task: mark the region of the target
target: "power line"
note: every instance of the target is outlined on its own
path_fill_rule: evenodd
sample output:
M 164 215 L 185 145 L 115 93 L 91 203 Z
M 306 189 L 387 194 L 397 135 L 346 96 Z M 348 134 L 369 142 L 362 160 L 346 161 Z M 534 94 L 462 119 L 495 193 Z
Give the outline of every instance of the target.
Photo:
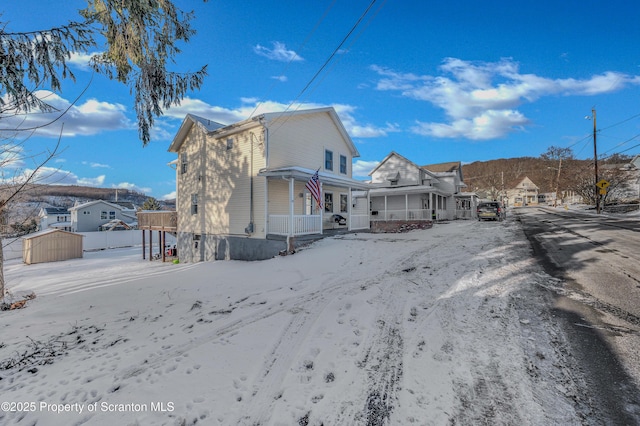
M 297 52 L 302 52 L 304 48 L 313 35 L 324 20 L 328 14 L 335 4 L 337 0 L 333 0 L 331 4 L 327 8 L 317 22 L 313 28 L 309 33 L 304 40 L 298 47 Z M 284 75 L 296 57 L 296 55 L 293 55 L 280 74 Z M 258 102 L 253 110 L 249 116 L 252 117 L 263 103 L 264 102 Z M 269 95 L 277 83 L 278 82 L 274 81 L 265 94 L 265 98 Z
M 278 118 L 282 117 L 285 113 L 291 109 L 292 105 L 298 101 L 298 100 L 305 92 L 329 63 L 337 53 L 340 50 L 347 40 L 359 25 L 375 3 L 377 0 L 372 0 L 369 5 L 339 44 L 333 51 L 323 64 L 296 97 L 292 100 L 284 111 L 282 111 Z M 280 125 L 280 126 L 274 129 L 273 133 L 277 132 L 277 130 L 285 124 L 288 119 L 288 116 Z

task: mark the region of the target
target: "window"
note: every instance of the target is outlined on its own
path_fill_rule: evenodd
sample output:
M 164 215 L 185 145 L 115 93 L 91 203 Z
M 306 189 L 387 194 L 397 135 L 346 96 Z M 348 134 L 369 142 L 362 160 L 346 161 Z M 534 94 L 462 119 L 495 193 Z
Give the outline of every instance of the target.
M 192 194 L 191 197 L 191 214 L 197 214 L 198 212 L 198 194 Z
M 110 211 L 109 214 L 109 219 L 116 219 L 116 212 L 114 211 Z
M 83 214 L 86 215 L 90 215 L 91 213 L 91 211 L 83 211 Z
M 325 150 L 325 169 L 328 170 L 333 170 L 333 152 L 329 150 Z
M 233 147 L 233 142 L 234 142 L 233 138 L 228 138 L 226 142 L 226 148 L 227 150 L 231 150 Z
M 343 174 L 347 174 L 347 157 L 343 155 L 340 155 L 340 173 Z
M 325 192 L 325 197 L 324 208 L 325 212 L 333 212 L 333 195 L 334 194 Z
M 183 152 L 183 153 L 180 154 L 180 159 L 181 167 L 180 165 L 181 174 L 185 174 L 187 171 L 187 154 Z
M 340 194 L 340 212 L 344 213 L 348 212 L 348 195 L 346 194 Z
M 101 211 L 101 220 L 106 220 L 107 218 L 107 212 L 105 211 Z

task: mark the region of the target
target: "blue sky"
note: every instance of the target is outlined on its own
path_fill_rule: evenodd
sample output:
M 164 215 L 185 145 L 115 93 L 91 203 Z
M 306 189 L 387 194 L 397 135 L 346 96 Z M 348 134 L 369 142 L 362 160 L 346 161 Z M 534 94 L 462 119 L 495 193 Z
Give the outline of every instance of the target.
M 17 172 L 31 169 L 35 163 L 30 158 L 53 146 L 62 131 L 61 152 L 41 173 L 41 182 L 135 189 L 160 199 L 175 195 L 175 173 L 166 165 L 176 157 L 166 150 L 187 112 L 228 124 L 261 112 L 334 106 L 362 156 L 354 160 L 354 177 L 365 180 L 369 171 L 392 150 L 419 164 L 459 161 L 466 162 L 539 155 L 552 146 L 571 147 L 578 158 L 593 158 L 592 121 L 584 119 L 597 109 L 598 151 L 603 156 L 619 153 L 640 155 L 640 5 L 628 0 L 598 1 L 427 1 L 337 0 L 290 1 L 180 0 L 175 3 L 185 11 L 194 10 L 196 35 L 184 46 L 173 71 L 193 71 L 208 64 L 208 76 L 201 91 L 189 94 L 179 107 L 171 108 L 155 125 L 152 142 L 144 148 L 138 136 L 129 88 L 88 72 L 81 56 L 73 57 L 76 82 L 65 81 L 61 93 L 43 93 L 51 103 L 64 108 L 81 95 L 65 116 L 20 145 L 23 158 L 12 162 Z M 77 11 L 87 3 L 81 0 L 21 0 L 1 3 L 6 32 L 50 28 L 78 18 Z M 20 125 L 29 126 L 51 119 L 43 114 L 32 114 Z M 15 122 L 3 117 L 0 127 L 7 128 Z M 26 132 L 20 132 L 19 141 L 26 139 Z

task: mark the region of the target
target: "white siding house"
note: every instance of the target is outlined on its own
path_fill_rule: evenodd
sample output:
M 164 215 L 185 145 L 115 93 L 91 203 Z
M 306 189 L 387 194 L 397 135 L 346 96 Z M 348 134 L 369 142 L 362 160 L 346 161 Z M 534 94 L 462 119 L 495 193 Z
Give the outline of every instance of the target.
M 368 185 L 352 178 L 352 159 L 360 155 L 332 107 L 311 110 L 277 113 L 268 113 L 229 125 L 225 125 L 188 114 L 168 150 L 179 155 L 175 162 L 178 224 L 178 252 L 183 261 L 198 261 L 218 259 L 258 259 L 271 257 L 279 251 L 288 248 L 287 241 L 299 235 L 318 234 L 335 226 L 334 213 L 343 216 L 349 229 L 369 228 L 367 202 L 353 200 L 352 191 L 356 189 L 364 190 Z M 322 198 L 324 205 L 320 212 L 305 185 L 317 170 L 322 186 Z
M 126 223 L 135 223 L 137 219 L 135 210 L 129 209 L 117 204 L 101 200 L 97 200 L 86 203 L 79 204 L 69 209 L 71 216 L 71 230 L 74 232 L 90 232 L 99 231 L 101 226 L 115 219 L 121 220 Z
M 71 231 L 71 214 L 67 208 L 57 207 L 42 207 L 39 213 L 39 230 L 42 231 L 51 228 L 67 231 Z
M 371 202 L 371 220 L 449 220 L 457 218 L 472 218 L 475 211 L 476 199 L 475 194 L 461 192 L 465 187 L 459 162 L 436 164 L 425 166 L 420 166 L 395 152 L 390 152 L 370 174 L 371 180 L 370 198 Z

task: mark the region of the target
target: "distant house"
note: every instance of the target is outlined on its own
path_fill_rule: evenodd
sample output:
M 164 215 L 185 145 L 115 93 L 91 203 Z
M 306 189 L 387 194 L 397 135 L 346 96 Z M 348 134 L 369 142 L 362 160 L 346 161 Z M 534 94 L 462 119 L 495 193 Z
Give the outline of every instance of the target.
M 371 180 L 369 194 L 371 202 L 371 220 L 449 220 L 457 218 L 474 218 L 476 202 L 475 194 L 461 192 L 466 186 L 463 181 L 461 164 L 457 162 L 444 163 L 420 166 L 395 152 L 390 152 L 370 174 Z
M 316 109 L 264 114 L 226 126 L 192 114 L 187 115 L 168 150 L 177 154 L 176 165 L 178 245 L 181 260 L 194 261 L 221 259 L 238 259 L 253 260 L 271 257 L 287 247 L 295 236 L 318 234 L 341 223 L 347 229 L 369 229 L 368 204 L 366 198 L 353 197 L 353 190 L 366 190 L 367 183 L 352 179 L 352 161 L 359 153 L 333 108 Z M 320 183 L 320 209 L 306 185 L 317 170 Z M 336 223 L 335 215 L 344 219 Z
M 101 200 L 96 200 L 87 203 L 79 204 L 69 209 L 71 216 L 71 230 L 74 232 L 90 232 L 99 231 L 101 226 L 106 224 L 114 220 L 120 220 L 130 226 L 134 227 L 137 220 L 135 210 L 130 209 L 117 204 Z
M 509 185 L 506 191 L 507 197 L 507 205 L 516 207 L 520 206 L 535 205 L 539 205 L 539 187 L 526 176 L 524 178 L 516 181 Z
M 42 231 L 51 228 L 67 231 L 71 231 L 71 214 L 67 208 L 57 207 L 41 207 L 38 217 L 39 217 L 39 230 Z

